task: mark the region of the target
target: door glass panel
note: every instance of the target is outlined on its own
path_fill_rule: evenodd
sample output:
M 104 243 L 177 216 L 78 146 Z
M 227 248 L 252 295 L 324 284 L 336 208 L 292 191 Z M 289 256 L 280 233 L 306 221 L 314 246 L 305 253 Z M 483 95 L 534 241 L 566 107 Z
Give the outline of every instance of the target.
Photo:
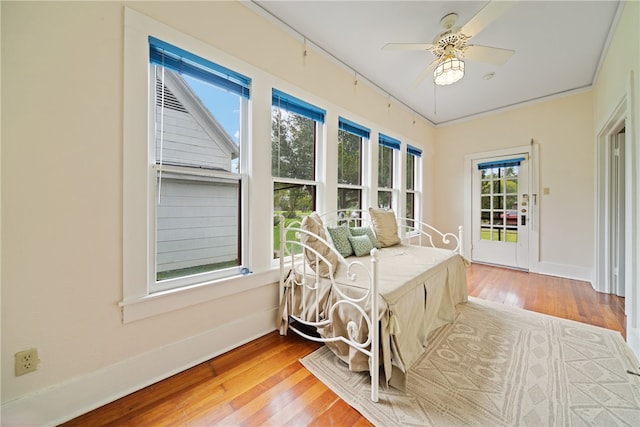
M 482 197 L 481 198 L 481 209 L 490 209 L 491 207 L 491 200 L 490 196 L 484 196 Z
M 490 181 L 482 181 L 481 188 L 481 194 L 490 194 L 491 192 Z
M 501 195 L 497 196 L 494 196 L 493 199 L 493 206 L 492 206 L 494 210 L 498 209 L 502 210 L 504 206 L 503 203 L 504 197 Z
M 514 243 L 518 241 L 518 167 L 514 166 L 485 169 L 481 170 L 481 195 L 480 199 L 481 207 L 481 219 L 480 240 L 486 240 Z

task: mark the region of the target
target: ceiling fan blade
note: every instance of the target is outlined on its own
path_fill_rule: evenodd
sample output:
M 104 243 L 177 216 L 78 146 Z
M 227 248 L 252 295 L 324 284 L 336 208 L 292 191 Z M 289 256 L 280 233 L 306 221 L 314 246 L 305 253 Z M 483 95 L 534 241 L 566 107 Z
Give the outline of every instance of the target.
M 504 14 L 508 10 L 515 5 L 516 1 L 507 1 L 495 0 L 488 3 L 460 29 L 460 32 L 469 37 L 472 37 L 478 34 L 492 22 Z
M 494 65 L 502 65 L 506 63 L 515 52 L 514 50 L 499 48 L 477 45 L 468 45 L 465 49 L 462 56 L 467 59 Z
M 388 43 L 381 48 L 384 50 L 429 50 L 434 46 L 429 43 Z
M 422 73 L 414 80 L 413 84 L 413 88 L 417 88 L 424 79 L 429 75 L 430 75 L 434 68 L 436 67 L 440 60 L 440 58 L 436 58 L 436 59 L 432 61 Z

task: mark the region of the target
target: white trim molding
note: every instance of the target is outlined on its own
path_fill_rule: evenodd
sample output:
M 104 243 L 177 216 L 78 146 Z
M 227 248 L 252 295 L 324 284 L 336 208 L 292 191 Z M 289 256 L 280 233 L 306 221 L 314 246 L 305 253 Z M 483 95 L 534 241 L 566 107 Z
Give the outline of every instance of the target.
M 471 260 L 472 236 L 472 185 L 473 161 L 486 158 L 516 155 L 524 153 L 528 154 L 529 166 L 529 194 L 533 196 L 529 208 L 529 219 L 530 223 L 529 236 L 529 272 L 539 272 L 539 169 L 538 163 L 539 153 L 539 146 L 532 138 L 530 144 L 485 152 L 475 153 L 465 155 L 464 176 L 464 204 L 463 213 L 464 217 L 463 252 L 464 257 Z
M 609 219 L 607 205 L 610 199 L 608 186 L 609 164 L 609 146 L 611 137 L 624 126 L 626 136 L 625 144 L 625 237 L 625 305 L 627 342 L 640 359 L 640 266 L 637 261 L 640 257 L 640 220 L 638 216 L 640 209 L 640 141 L 636 94 L 637 92 L 634 72 L 630 71 L 628 77 L 626 91 L 597 135 L 596 146 L 597 187 L 596 202 L 596 234 L 594 287 L 599 292 L 614 293 L 609 278 Z

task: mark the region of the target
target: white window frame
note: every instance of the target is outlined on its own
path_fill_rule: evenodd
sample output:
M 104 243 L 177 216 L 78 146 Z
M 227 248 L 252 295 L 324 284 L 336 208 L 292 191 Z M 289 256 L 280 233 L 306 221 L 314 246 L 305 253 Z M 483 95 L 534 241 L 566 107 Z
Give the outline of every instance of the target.
M 322 212 L 326 208 L 324 207 L 326 195 L 324 188 L 326 166 L 323 154 L 324 153 L 326 129 L 326 115 L 324 123 L 313 119 L 315 123 L 314 166 L 314 181 L 302 179 L 283 177 L 277 177 L 273 176 L 273 171 L 271 171 L 272 186 L 271 187 L 272 200 L 271 207 L 271 217 L 275 219 L 275 207 L 273 203 L 273 196 L 276 183 L 288 183 L 300 185 L 313 185 L 315 188 L 315 201 L 314 199 L 315 210 Z M 279 266 L 279 257 L 274 256 L 271 262 L 273 266 Z M 299 97 L 294 91 L 285 92 L 293 96 Z M 274 248 L 275 243 L 272 236 L 270 248 Z M 270 112 L 271 120 L 273 116 L 273 104 Z M 290 113 L 294 115 L 299 113 Z M 309 102 L 301 98 L 305 102 Z
M 414 186 L 413 190 L 407 189 L 407 184 L 405 181 L 405 190 L 406 194 L 412 193 L 414 196 L 414 219 L 421 223 L 422 219 L 422 164 L 423 166 L 422 157 L 412 155 L 408 152 L 405 152 L 405 176 L 406 174 L 406 166 L 408 157 L 410 156 L 414 157 Z M 404 212 L 404 216 L 408 218 L 408 212 Z M 405 198 L 404 209 L 406 209 L 406 200 Z
M 155 280 L 155 188 L 156 174 L 155 165 L 149 160 L 155 157 L 150 151 L 154 149 L 154 118 L 149 103 L 153 103 L 153 92 L 149 90 L 149 35 L 154 36 L 198 55 L 233 68 L 239 61 L 207 44 L 133 10 L 125 7 L 124 58 L 123 172 L 123 296 L 120 305 L 125 323 L 141 319 L 249 290 L 277 280 L 277 272 L 269 271 L 246 276 L 240 275 L 217 280 L 213 279 L 170 290 L 152 293 L 150 283 Z M 243 215 L 241 227 L 242 233 L 243 265 L 251 265 L 247 215 Z M 241 122 L 241 134 L 248 135 L 250 127 L 249 102 L 245 102 L 242 114 L 248 119 Z M 247 208 L 249 189 L 248 179 L 242 178 L 243 209 Z M 240 170 L 244 176 L 250 163 L 249 156 L 241 155 Z M 249 138 L 244 138 L 240 147 L 241 153 L 249 153 Z
M 391 193 L 390 209 L 392 209 L 398 217 L 404 209 L 402 206 L 403 201 L 400 200 L 401 188 L 400 183 L 404 181 L 402 178 L 402 173 L 404 173 L 404 167 L 401 166 L 401 151 L 398 149 L 391 149 L 392 153 L 392 166 L 393 170 L 391 175 L 392 181 L 392 187 L 380 187 L 378 184 L 375 195 L 375 206 L 378 207 L 378 194 L 381 190 Z M 377 142 L 378 146 L 378 150 L 376 172 L 376 183 L 379 184 L 378 178 L 379 168 L 380 151 L 383 146 Z
M 368 175 L 368 169 L 370 166 L 368 151 L 368 146 L 371 140 L 362 136 L 354 135 L 360 137 L 360 185 L 347 184 L 337 183 L 337 189 L 353 189 L 360 190 L 361 196 L 361 203 L 360 210 L 365 210 L 369 203 L 368 200 L 368 188 L 366 184 L 366 178 Z M 348 132 L 338 129 L 338 137 L 341 132 Z M 336 167 L 336 175 L 338 171 L 338 167 Z M 338 140 L 335 144 L 339 144 Z

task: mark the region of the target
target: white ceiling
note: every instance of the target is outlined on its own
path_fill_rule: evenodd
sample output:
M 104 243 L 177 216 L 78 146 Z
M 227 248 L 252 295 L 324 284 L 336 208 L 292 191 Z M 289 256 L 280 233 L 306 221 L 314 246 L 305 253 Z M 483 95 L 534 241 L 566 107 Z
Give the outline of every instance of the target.
M 312 48 L 320 48 L 343 64 L 361 79 L 365 78 L 391 97 L 437 125 L 499 109 L 591 86 L 594 81 L 617 19 L 620 1 L 518 1 L 501 16 L 471 39 L 469 43 L 515 50 L 514 54 L 505 65 L 497 66 L 467 60 L 465 76 L 460 82 L 447 86 L 435 86 L 430 75 L 415 88 L 414 81 L 435 57 L 430 51 L 382 51 L 382 47 L 389 42 L 430 43 L 442 30 L 440 19 L 451 11 L 459 15 L 456 26 L 462 26 L 486 5 L 486 1 L 267 1 L 254 0 L 252 8 L 275 18 L 281 24 L 299 35 Z M 489 73 L 496 73 L 490 81 L 482 78 Z

